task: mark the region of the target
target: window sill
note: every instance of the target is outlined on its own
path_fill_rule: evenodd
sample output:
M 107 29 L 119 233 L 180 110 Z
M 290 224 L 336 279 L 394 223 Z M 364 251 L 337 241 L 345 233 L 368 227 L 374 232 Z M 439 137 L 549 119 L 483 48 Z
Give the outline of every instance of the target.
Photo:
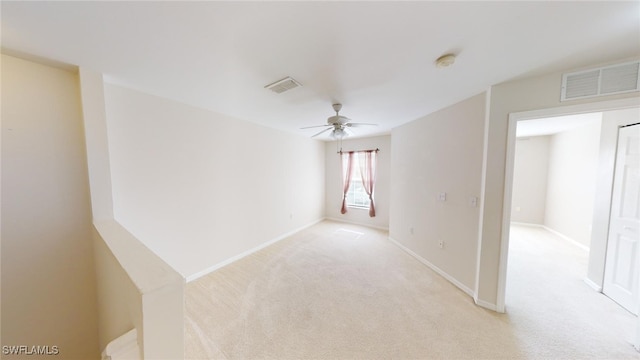
M 352 209 L 358 209 L 365 210 L 369 210 L 369 206 L 363 206 L 351 205 L 347 205 L 347 208 Z

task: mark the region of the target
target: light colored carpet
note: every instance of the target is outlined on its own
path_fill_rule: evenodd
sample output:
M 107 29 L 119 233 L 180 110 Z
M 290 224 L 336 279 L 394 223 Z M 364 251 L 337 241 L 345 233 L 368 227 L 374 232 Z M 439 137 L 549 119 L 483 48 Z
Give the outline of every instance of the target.
M 511 225 L 506 301 L 507 310 L 514 333 L 521 343 L 521 348 L 530 358 L 553 359 L 585 358 L 606 359 L 640 359 L 640 354 L 634 350 L 632 343 L 637 324 L 635 316 L 625 310 L 603 294 L 596 292 L 584 283 L 588 262 L 588 252 L 542 228 L 517 225 Z
M 387 233 L 361 227 L 333 222 L 323 222 L 263 250 L 188 284 L 186 298 L 186 359 L 490 359 L 541 358 L 623 358 L 640 359 L 632 347 L 612 335 L 594 345 L 593 334 L 598 334 L 599 324 L 586 324 L 597 329 L 586 333 L 581 322 L 572 325 L 550 310 L 528 314 L 528 310 L 506 314 L 497 314 L 474 305 L 472 299 L 387 240 Z M 544 316 L 553 323 L 541 325 L 530 318 Z

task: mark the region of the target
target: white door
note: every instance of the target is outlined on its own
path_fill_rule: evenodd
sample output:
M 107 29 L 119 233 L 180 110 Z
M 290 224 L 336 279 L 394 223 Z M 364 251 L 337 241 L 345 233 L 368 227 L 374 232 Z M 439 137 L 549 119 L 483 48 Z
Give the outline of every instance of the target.
M 603 291 L 606 295 L 631 312 L 637 315 L 639 306 L 640 246 L 640 124 L 619 128 L 610 218 Z

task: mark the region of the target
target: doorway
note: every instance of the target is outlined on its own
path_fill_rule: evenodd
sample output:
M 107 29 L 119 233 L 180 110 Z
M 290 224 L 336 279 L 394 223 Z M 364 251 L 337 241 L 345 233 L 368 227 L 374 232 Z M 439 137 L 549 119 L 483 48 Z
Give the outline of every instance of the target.
M 501 246 L 501 251 L 498 298 L 498 310 L 504 310 L 505 302 L 507 271 L 507 258 L 509 251 L 509 227 L 511 220 L 511 208 L 516 132 L 518 121 L 529 120 L 537 118 L 581 114 L 592 112 L 609 111 L 628 109 L 639 112 L 637 99 L 625 99 L 597 103 L 593 103 L 517 113 L 510 114 L 508 132 L 507 156 L 503 213 L 503 230 Z M 601 293 L 604 277 L 605 258 L 611 200 L 611 190 L 608 194 L 601 189 L 606 187 L 608 181 L 610 190 L 613 179 L 613 168 L 614 160 L 609 163 L 600 158 L 600 166 L 611 166 L 610 174 L 597 173 L 597 181 L 598 187 L 594 207 L 591 248 L 588 261 L 588 271 L 585 282 Z M 602 125 L 601 146 L 608 147 L 615 146 L 617 142 L 617 130 L 621 126 L 636 122 L 639 116 L 635 115 L 635 119 L 626 119 L 608 120 Z M 640 333 L 636 334 L 632 332 L 626 338 L 636 342 L 636 347 L 640 347 Z M 640 330 L 640 318 L 637 323 Z
M 580 350 L 571 348 L 571 344 L 581 343 L 583 339 L 589 338 L 592 351 L 597 352 L 604 348 L 624 348 L 635 328 L 635 318 L 605 296 L 593 290 L 584 283 L 587 273 L 596 184 L 603 113 L 592 113 L 521 121 L 517 124 L 512 197 L 512 204 L 506 298 L 510 318 L 515 324 L 527 323 L 528 337 L 537 339 L 548 347 L 563 338 L 567 347 L 578 354 Z M 572 324 L 573 332 L 561 324 Z
M 511 223 L 522 223 L 541 227 L 575 244 L 583 249 L 588 250 L 591 238 L 591 226 L 596 186 L 596 174 L 598 170 L 601 131 L 603 112 L 591 113 L 520 121 L 517 125 L 513 178 L 511 217 Z M 585 268 L 583 277 L 587 277 Z

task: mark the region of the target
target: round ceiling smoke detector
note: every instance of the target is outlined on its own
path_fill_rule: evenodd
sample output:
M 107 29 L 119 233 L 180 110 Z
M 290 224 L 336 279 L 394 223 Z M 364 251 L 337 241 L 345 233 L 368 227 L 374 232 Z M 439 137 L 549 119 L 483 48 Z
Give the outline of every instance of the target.
M 436 59 L 436 64 L 437 68 L 443 68 L 451 66 L 455 61 L 455 55 L 451 54 L 446 54 Z

